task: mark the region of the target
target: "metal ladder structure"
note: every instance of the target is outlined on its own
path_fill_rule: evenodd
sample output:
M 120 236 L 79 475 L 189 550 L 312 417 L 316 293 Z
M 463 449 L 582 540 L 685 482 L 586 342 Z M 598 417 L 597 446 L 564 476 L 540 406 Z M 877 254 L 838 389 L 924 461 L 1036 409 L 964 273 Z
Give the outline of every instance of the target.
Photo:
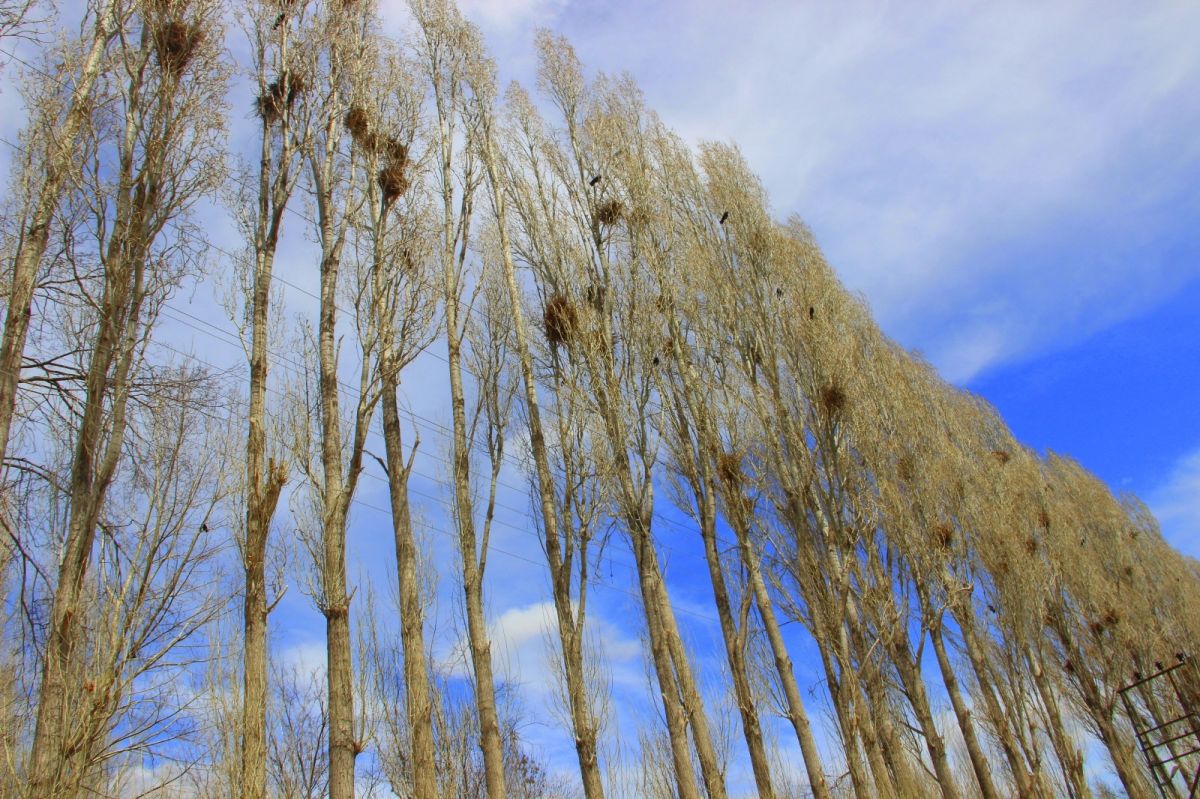
M 1176 656 L 1177 664 L 1165 667 L 1156 662 L 1157 672 L 1144 677 L 1138 676 L 1136 680 L 1119 691 L 1139 745 L 1162 798 L 1171 799 L 1182 795 L 1188 799 L 1200 799 L 1200 705 L 1196 701 L 1200 686 L 1200 670 L 1191 655 L 1181 653 Z M 1147 706 L 1147 696 L 1154 705 Z

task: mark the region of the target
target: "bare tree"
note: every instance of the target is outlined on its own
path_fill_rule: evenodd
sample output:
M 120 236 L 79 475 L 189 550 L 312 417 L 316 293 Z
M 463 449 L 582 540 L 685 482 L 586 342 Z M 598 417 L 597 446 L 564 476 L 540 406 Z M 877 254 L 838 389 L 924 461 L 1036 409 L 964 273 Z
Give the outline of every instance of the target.
M 426 267 L 435 234 L 428 197 L 421 180 L 412 179 L 419 165 L 410 153 L 421 120 L 422 98 L 413 90 L 417 82 L 401 63 L 397 53 L 389 51 L 383 62 L 377 91 L 360 99 L 374 130 L 359 140 L 359 162 L 367 188 L 366 225 L 375 306 L 373 313 L 379 328 L 378 367 L 380 376 L 383 434 L 386 460 L 379 461 L 387 478 L 397 565 L 397 581 L 403 650 L 404 706 L 407 716 L 411 781 L 406 789 L 419 799 L 437 797 L 437 765 L 433 720 L 433 694 L 424 633 L 425 610 L 418 564 L 419 557 L 408 487 L 420 439 L 416 437 L 406 453 L 398 399 L 402 370 L 424 351 L 432 338 L 435 288 Z
M 302 412 L 296 445 L 309 485 L 317 522 L 307 541 L 317 571 L 316 602 L 326 621 L 329 736 L 329 794 L 332 799 L 348 799 L 354 795 L 355 761 L 363 746 L 355 731 L 354 690 L 346 541 L 349 512 L 362 472 L 369 427 L 381 392 L 375 359 L 379 338 L 370 278 L 371 258 L 353 248 L 347 258 L 346 247 L 369 194 L 355 163 L 361 152 L 350 144 L 370 133 L 364 112 L 354 105 L 358 90 L 370 78 L 379 58 L 374 4 L 365 1 L 350 7 L 332 3 L 318 8 L 313 24 L 313 45 L 307 48 L 302 73 L 311 80 L 305 98 L 311 105 L 310 135 L 306 137 L 305 150 L 311 196 L 316 212 L 314 233 L 320 249 L 318 322 L 316 328 L 317 387 Z M 356 396 L 348 419 L 343 417 L 338 322 L 341 298 L 349 299 L 359 359 L 353 386 Z M 311 429 L 313 415 L 317 421 L 316 434 Z
M 486 336 L 499 333 L 496 303 L 485 303 L 487 319 L 482 326 L 471 327 L 467 259 L 475 190 L 480 180 L 475 147 L 468 144 L 456 153 L 460 136 L 473 137 L 477 131 L 459 126 L 465 71 L 478 50 L 477 33 L 446 0 L 413 0 L 410 5 L 418 26 L 418 55 L 432 94 L 436 169 L 433 178 L 436 195 L 441 198 L 440 229 L 435 253 L 441 268 L 443 317 L 451 393 L 453 514 L 461 560 L 469 648 L 489 799 L 502 799 L 506 794 L 502 736 L 496 702 L 491 652 L 483 605 L 483 580 L 498 476 L 503 457 L 510 388 L 501 388 L 502 353 L 496 347 L 507 348 L 507 334 L 501 334 L 499 341 L 474 340 L 469 352 L 474 359 L 478 394 L 472 421 L 468 420 L 464 382 L 464 342 L 472 329 Z M 479 419 L 483 417 L 491 473 L 482 531 L 478 529 L 471 474 L 471 454 Z M 475 290 L 484 287 L 484 278 L 478 279 Z
M 0 461 L 6 455 L 19 382 L 22 357 L 29 328 L 31 307 L 38 274 L 49 239 L 52 220 L 80 156 L 80 137 L 87 134 L 97 100 L 92 97 L 95 84 L 104 71 L 108 46 L 120 29 L 128 23 L 131 5 L 109 0 L 98 5 L 84 28 L 91 36 L 76 43 L 76 52 L 66 53 L 76 71 L 69 89 L 53 76 L 44 93 L 37 97 L 31 118 L 31 132 L 24 138 L 36 147 L 26 171 L 27 191 L 21 213 L 21 227 L 9 264 L 7 304 L 3 339 L 0 343 Z M 0 6 L 0 35 L 20 25 L 32 4 L 19 0 Z
M 157 310 L 188 268 L 186 247 L 164 248 L 158 239 L 167 226 L 213 187 L 220 175 L 217 165 L 224 69 L 219 60 L 219 24 L 213 5 L 197 3 L 148 9 L 140 16 L 122 15 L 126 25 L 111 73 L 106 71 L 100 101 L 94 101 L 87 174 L 80 200 L 92 215 L 93 252 L 103 272 L 101 296 L 84 295 L 92 311 L 92 344 L 83 374 L 84 395 L 79 414 L 69 481 L 69 512 L 50 621 L 29 770 L 32 794 L 49 797 L 75 791 L 79 774 L 71 772 L 72 751 L 66 735 L 70 709 L 81 688 L 70 681 L 89 642 L 82 622 L 84 586 L 108 490 L 115 477 L 125 442 L 132 385 Z
M 517 368 L 520 374 L 541 526 L 555 609 L 567 703 L 584 792 L 589 799 L 598 799 L 604 795 L 597 745 L 598 724 L 587 687 L 584 663 L 584 624 L 586 608 L 586 571 L 592 518 L 578 458 L 580 443 L 572 440 L 572 410 L 559 401 L 558 442 L 564 467 L 562 497 L 557 491 L 543 423 L 531 344 L 525 317 L 524 297 L 516 271 L 514 247 L 510 235 L 506 195 L 514 191 L 524 214 L 534 213 L 531 196 L 522 196 L 510 164 L 502 159 L 495 119 L 495 68 L 482 52 L 476 55 L 466 74 L 471 93 L 468 117 L 476 132 L 476 142 L 489 185 L 498 242 L 498 259 L 502 265 Z M 524 95 L 515 95 L 517 124 L 524 124 L 526 142 L 534 124 Z M 577 400 L 564 391 L 560 373 L 556 371 L 555 398 Z M 578 588 L 574 588 L 577 561 L 580 572 Z
M 257 88 L 256 109 L 261 122 L 260 147 L 256 180 L 245 182 L 256 191 L 241 198 L 238 212 L 250 243 L 251 262 L 242 279 L 244 304 L 242 328 L 249 326 L 249 397 L 245 462 L 244 530 L 241 545 L 245 578 L 243 593 L 243 687 L 241 739 L 241 781 L 246 799 L 264 799 L 267 785 L 267 619 L 271 606 L 267 593 L 266 562 L 268 538 L 280 493 L 287 480 L 287 467 L 282 456 L 273 452 L 268 436 L 267 402 L 272 324 L 270 309 L 274 263 L 288 205 L 301 173 L 300 161 L 307 129 L 307 105 L 300 99 L 310 81 L 293 49 L 306 47 L 307 3 L 281 4 L 275 0 L 251 0 L 244 9 L 244 21 L 251 44 L 253 77 Z
M 22 138 L 27 144 L 19 171 L 18 229 L 11 234 L 13 239 L 5 249 L 6 273 L 6 306 L 3 336 L 0 340 L 0 466 L 7 456 L 22 370 L 22 360 L 30 328 L 32 304 L 50 237 L 52 224 L 70 184 L 73 168 L 81 154 L 81 141 L 91 120 L 94 85 L 105 68 L 107 49 L 119 26 L 117 2 L 106 2 L 94 8 L 94 15 L 85 18 L 83 28 L 88 34 L 64 46 L 60 74 L 73 70 L 71 85 L 47 71 L 36 76 L 29 98 L 30 119 Z M 0 4 L 0 37 L 20 34 L 34 3 L 16 0 Z M 0 495 L 0 522 L 9 540 L 18 535 L 9 514 L 7 493 Z M 0 548 L 0 581 L 7 575 L 7 564 L 20 546 L 7 539 Z

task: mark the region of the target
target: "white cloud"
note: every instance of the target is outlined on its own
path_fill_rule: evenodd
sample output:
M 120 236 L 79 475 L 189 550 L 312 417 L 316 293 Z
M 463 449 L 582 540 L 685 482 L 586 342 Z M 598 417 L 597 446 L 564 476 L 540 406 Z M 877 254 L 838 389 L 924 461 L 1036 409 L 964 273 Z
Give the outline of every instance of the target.
M 286 670 L 294 670 L 302 676 L 314 675 L 323 679 L 326 671 L 327 661 L 327 655 L 326 644 L 322 641 L 308 640 L 301 640 L 286 646 L 275 656 L 282 667 Z
M 512 607 L 504 611 L 489 624 L 494 666 L 500 678 L 521 686 L 531 697 L 543 697 L 553 691 L 558 677 L 555 663 L 558 644 L 558 625 L 552 601 L 541 601 L 529 605 Z M 641 657 L 642 649 L 640 642 L 618 626 L 598 616 L 593 605 L 586 621 L 589 636 L 598 643 L 599 655 L 609 672 L 615 667 L 619 669 Z M 452 672 L 462 677 L 468 674 L 465 634 L 454 647 Z
M 503 30 L 525 25 L 546 25 L 562 10 L 568 0 L 461 0 L 459 6 L 465 16 L 488 30 L 499 29 Z
M 1190 90 L 1200 78 L 1200 55 L 1188 36 L 1200 23 L 1200 6 L 1164 3 L 1097 9 L 1092 3 L 954 5 L 757 3 L 752 11 L 730 13 L 728 3 L 613 5 L 602 12 L 569 5 L 557 22 L 592 68 L 632 71 L 665 121 L 692 139 L 734 139 L 766 181 L 780 215 L 797 210 L 809 220 L 834 264 L 851 288 L 864 291 L 886 328 L 909 345 L 921 346 L 953 379 L 964 380 L 997 363 L 1063 346 L 1150 307 L 1200 271 L 1200 266 L 1171 255 L 1196 239 L 1184 209 L 1200 205 L 1193 179 L 1200 167 L 1200 147 L 1192 132 L 1200 122 L 1200 97 Z
M 1200 557 L 1200 450 L 1196 450 L 1179 460 L 1164 484 L 1150 495 L 1148 503 L 1161 525 L 1165 538 L 1179 550 L 1194 557 Z

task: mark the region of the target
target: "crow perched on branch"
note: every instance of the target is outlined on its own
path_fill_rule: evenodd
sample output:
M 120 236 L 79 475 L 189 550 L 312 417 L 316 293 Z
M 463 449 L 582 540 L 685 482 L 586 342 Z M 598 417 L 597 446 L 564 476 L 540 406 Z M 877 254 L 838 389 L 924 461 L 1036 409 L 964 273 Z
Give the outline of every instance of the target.
M 603 179 L 602 175 L 596 174 L 589 182 L 589 186 L 594 187 Z
M 727 220 L 730 215 L 728 211 L 725 211 L 720 218 L 719 224 L 723 225 Z

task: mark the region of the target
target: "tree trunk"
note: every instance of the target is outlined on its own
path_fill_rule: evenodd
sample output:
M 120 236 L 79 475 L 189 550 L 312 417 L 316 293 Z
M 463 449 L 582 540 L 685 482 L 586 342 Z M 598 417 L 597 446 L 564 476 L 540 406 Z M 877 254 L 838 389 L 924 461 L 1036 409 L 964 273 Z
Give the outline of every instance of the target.
M 1008 717 L 999 704 L 991 682 L 990 670 L 979 647 L 971 608 L 967 606 L 961 608 L 955 607 L 953 611 L 963 638 L 964 649 L 971 664 L 987 713 L 1007 762 L 1019 796 L 1037 796 L 1034 789 L 1034 779 L 1015 743 L 1012 732 L 1009 728 Z
M 971 710 L 966 704 L 962 695 L 957 678 L 945 647 L 941 622 L 939 621 L 932 625 L 930 632 L 934 651 L 953 710 L 957 719 L 981 794 L 984 799 L 1000 799 L 991 776 L 991 768 L 977 738 L 975 725 L 971 717 Z
M 783 639 L 779 624 L 762 575 L 760 561 L 750 542 L 745 530 L 735 528 L 743 561 L 747 569 L 750 589 L 753 593 L 757 612 L 762 620 L 770 645 L 774 663 L 787 705 L 787 716 L 797 736 L 811 790 L 815 799 L 831 799 L 821 759 L 806 710 L 802 701 L 789 652 Z
M 504 799 L 506 792 L 503 758 L 503 746 L 497 710 L 489 640 L 483 608 L 481 562 L 487 558 L 478 552 L 470 474 L 468 436 L 462 375 L 459 309 L 461 287 L 456 274 L 454 243 L 452 198 L 447 192 L 445 198 L 443 269 L 444 309 L 452 414 L 453 474 L 455 498 L 455 517 L 463 566 L 463 578 L 470 653 L 474 675 L 476 702 L 480 726 L 480 743 L 483 752 L 488 799 Z M 449 133 L 443 129 L 443 174 L 446 187 L 452 184 L 449 156 Z
M 860 731 L 853 707 L 852 700 L 834 668 L 831 654 L 826 647 L 820 645 L 822 662 L 826 673 L 826 679 L 838 724 L 848 771 L 855 796 L 860 799 L 881 798 L 892 795 L 884 788 L 872 789 L 872 784 L 868 779 L 868 774 L 859 745 Z
M 926 742 L 926 747 L 935 771 L 941 793 L 944 799 L 958 799 L 959 795 L 954 774 L 949 765 L 943 738 L 937 730 L 928 699 L 923 679 L 913 659 L 913 654 L 906 635 L 900 642 L 891 647 L 895 664 L 911 706 Z
M 82 686 L 69 684 L 82 656 L 84 629 L 74 620 L 82 614 L 83 582 L 90 564 L 95 534 L 106 495 L 117 468 L 126 429 L 126 411 L 134 356 L 140 337 L 146 288 L 147 255 L 153 235 L 148 226 L 150 217 L 159 213 L 157 191 L 146 188 L 162 178 L 161 152 L 135 154 L 132 142 L 134 127 L 128 118 L 121 150 L 113 233 L 103 245 L 104 286 L 97 321 L 98 329 L 85 380 L 85 399 L 71 466 L 67 528 L 51 612 L 29 771 L 33 797 L 56 797 L 61 789 L 73 794 L 83 774 L 63 774 L 74 752 L 65 751 L 70 746 L 84 746 L 83 741 L 68 743 L 66 733 L 77 701 L 83 701 Z M 157 133 L 165 134 L 170 86 L 160 88 L 149 107 L 149 123 Z M 133 96 L 139 96 L 143 88 L 142 76 L 133 76 L 125 89 Z
M 759 797 L 774 797 L 770 769 L 757 708 L 746 669 L 744 627 L 739 631 L 717 545 L 717 488 L 712 473 L 712 452 L 716 446 L 707 407 L 696 398 L 695 385 L 699 381 L 678 342 L 680 334 L 673 329 L 674 357 L 680 365 L 680 387 L 675 397 L 676 437 L 681 452 L 677 458 L 677 467 L 688 483 L 695 503 L 707 566 L 744 735 Z
M 263 128 L 260 172 L 258 228 L 255 233 L 255 261 L 251 305 L 251 348 L 249 362 L 249 398 L 246 458 L 246 505 L 244 559 L 245 578 L 243 612 L 244 629 L 241 776 L 242 794 L 245 799 L 265 799 L 267 786 L 268 601 L 265 580 L 266 550 L 271 524 L 286 477 L 286 467 L 267 458 L 266 419 L 266 395 L 268 386 L 270 323 L 270 294 L 273 268 L 285 195 L 280 197 L 279 184 L 271 185 L 271 132 Z M 277 178 L 287 185 L 285 174 Z
M 658 571 L 657 557 L 649 536 L 634 528 L 630 532 L 650 645 L 652 661 L 661 691 L 678 791 L 679 799 L 700 799 L 689 747 L 685 711 L 671 663 L 671 654 L 666 639 L 667 635 L 663 627 L 655 577 Z
M 322 612 L 326 619 L 329 732 L 329 799 L 353 799 L 357 749 L 354 736 L 353 678 L 349 613 L 350 599 L 347 593 L 346 562 L 346 513 L 349 497 L 344 475 L 336 347 L 336 296 L 339 261 L 338 252 L 327 251 L 321 265 L 319 328 L 319 385 L 321 408 L 321 453 L 324 477 L 322 526 L 323 560 L 321 566 Z M 331 228 L 321 236 L 326 243 L 335 239 Z
M 504 193 L 497 170 L 490 119 L 483 123 L 483 157 L 491 187 L 506 283 L 528 418 L 531 451 L 534 460 L 539 502 L 545 534 L 545 546 L 559 631 L 568 701 L 582 783 L 586 799 L 603 799 L 604 793 L 597 753 L 597 729 L 588 700 L 583 668 L 582 617 L 577 621 L 573 609 L 570 568 L 562 559 L 563 534 L 560 530 L 553 486 L 525 321 L 508 232 Z
M 1088 662 L 1075 643 L 1069 627 L 1062 619 L 1057 619 L 1053 628 L 1066 652 L 1074 664 L 1074 679 L 1102 742 L 1106 746 L 1115 770 L 1130 799 L 1151 799 L 1153 792 L 1140 771 L 1125 737 L 1116 727 L 1112 708 L 1101 698 L 1100 691 L 1088 669 Z
M 1080 799 L 1090 799 L 1091 793 L 1086 781 L 1082 754 L 1076 747 L 1065 727 L 1058 706 L 1058 700 L 1053 688 L 1048 682 L 1041 662 L 1029 652 L 1029 662 L 1034 681 L 1046 713 L 1052 745 L 1056 752 L 1065 781 L 1072 794 Z
M 745 649 L 745 629 L 738 631 L 716 542 L 714 485 L 705 490 L 696 485 L 696 499 L 700 514 L 700 525 L 705 554 L 719 619 L 745 739 L 759 797 L 774 797 L 770 769 L 755 700 L 746 670 Z
M 386 365 L 390 359 L 390 347 L 385 340 L 382 403 L 382 416 L 395 544 L 401 619 L 401 638 L 404 654 L 404 674 L 407 716 L 410 729 L 414 799 L 437 799 L 436 755 L 433 728 L 432 692 L 426 658 L 423 619 L 424 610 L 417 567 L 417 547 L 412 528 L 411 510 L 407 490 L 410 463 L 404 461 L 397 398 L 397 380 L 394 369 Z

